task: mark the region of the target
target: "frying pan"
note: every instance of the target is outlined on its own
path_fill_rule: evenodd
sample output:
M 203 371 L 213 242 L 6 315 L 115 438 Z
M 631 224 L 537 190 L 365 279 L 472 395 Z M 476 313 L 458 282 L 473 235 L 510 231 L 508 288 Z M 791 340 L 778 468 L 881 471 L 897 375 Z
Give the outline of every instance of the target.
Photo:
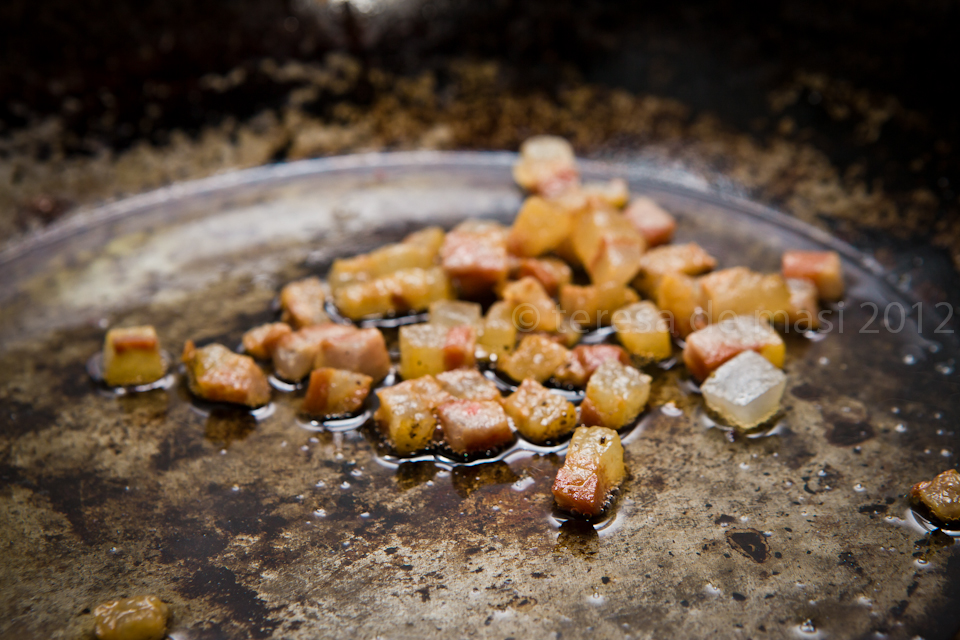
M 487 463 L 466 465 L 424 455 L 412 461 L 387 457 L 369 426 L 331 432 L 298 417 L 299 392 L 276 392 L 269 408 L 255 413 L 194 401 L 177 370 L 173 385 L 143 393 L 116 394 L 96 385 L 85 372 L 109 325 L 152 323 L 171 354 L 187 339 L 236 346 L 245 329 L 275 317 L 271 303 L 284 281 L 324 272 L 333 258 L 369 249 L 428 224 L 452 225 L 469 216 L 511 220 L 523 197 L 510 178 L 511 153 L 429 153 L 363 155 L 271 166 L 176 186 L 94 210 L 0 255 L 0 637 L 18 638 L 90 637 L 93 607 L 111 598 L 153 592 L 171 605 L 170 638 L 511 637 L 951 638 L 960 628 L 960 561 L 952 536 L 914 515 L 905 496 L 911 485 L 957 464 L 957 342 L 947 308 L 925 303 L 892 286 L 878 263 L 826 235 L 756 203 L 711 189 L 691 175 L 664 167 L 582 162 L 585 179 L 627 178 L 634 194 L 650 195 L 679 218 L 677 241 L 698 241 L 724 265 L 776 271 L 783 250 L 829 248 L 842 253 L 849 290 L 843 304 L 831 308 L 832 329 L 816 334 L 786 334 L 788 387 L 778 422 L 755 437 L 733 436 L 711 421 L 681 364 L 655 369 L 650 406 L 623 434 L 628 477 L 607 517 L 590 523 L 555 512 L 550 487 L 563 453 L 521 451 Z

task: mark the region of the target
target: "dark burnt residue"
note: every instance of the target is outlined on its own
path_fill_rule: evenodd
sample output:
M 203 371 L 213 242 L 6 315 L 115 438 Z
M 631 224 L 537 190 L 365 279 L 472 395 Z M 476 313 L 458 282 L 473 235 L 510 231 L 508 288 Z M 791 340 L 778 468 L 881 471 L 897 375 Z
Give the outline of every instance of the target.
M 795 397 L 802 400 L 812 401 L 820 399 L 823 395 L 823 391 L 820 389 L 808 383 L 805 383 L 795 386 L 790 389 L 790 393 Z
M 488 463 L 468 466 L 456 466 L 452 472 L 452 480 L 454 488 L 460 496 L 465 498 L 475 491 L 485 486 L 504 484 L 509 484 L 517 481 L 520 477 L 502 460 Z
M 205 427 L 205 438 L 218 447 L 227 448 L 234 442 L 244 440 L 256 429 L 256 420 L 248 411 L 233 407 L 216 407 L 210 413 L 206 420 Z
M 889 507 L 885 504 L 881 504 L 873 504 L 863 505 L 858 508 L 858 512 L 864 514 L 882 514 L 887 512 Z
M 32 403 L 28 403 L 12 400 L 5 400 L 0 411 L 0 437 L 15 439 L 29 432 L 42 430 L 52 425 L 56 420 L 57 414 L 50 410 Z
M 726 526 L 735 523 L 735 518 L 727 514 L 723 514 L 714 519 L 714 523 L 719 526 Z
M 595 559 L 599 553 L 600 543 L 599 535 L 593 526 L 589 523 L 581 520 L 571 519 L 562 523 L 557 541 L 553 553 L 568 553 L 576 557 L 588 559 Z
M 236 573 L 225 567 L 208 565 L 195 572 L 178 590 L 186 599 L 203 598 L 230 613 L 228 620 L 215 622 L 227 622 L 228 626 L 240 626 L 239 632 L 224 634 L 228 636 L 234 635 L 258 639 L 271 637 L 274 630 L 279 626 L 279 622 L 270 618 L 270 610 L 256 592 L 237 581 Z
M 769 545 L 761 532 L 753 529 L 730 531 L 726 533 L 726 538 L 729 545 L 740 554 L 752 560 L 757 563 L 762 563 L 767 560 L 770 553 Z
M 868 440 L 875 436 L 875 432 L 873 427 L 869 422 L 863 421 L 854 421 L 839 419 L 835 419 L 830 425 L 826 432 L 826 440 L 832 444 L 839 446 L 851 446 L 859 444 Z
M 395 475 L 397 484 L 401 490 L 405 491 L 421 485 L 433 479 L 440 469 L 434 462 L 428 461 L 417 461 L 413 462 L 403 462 L 397 468 Z

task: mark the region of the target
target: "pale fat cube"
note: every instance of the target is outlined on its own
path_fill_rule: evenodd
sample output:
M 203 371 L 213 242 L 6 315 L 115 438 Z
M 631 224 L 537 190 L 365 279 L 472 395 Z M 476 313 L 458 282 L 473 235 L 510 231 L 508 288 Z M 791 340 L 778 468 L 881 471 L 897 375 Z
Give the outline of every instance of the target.
M 786 375 L 765 358 L 754 351 L 747 350 L 722 365 L 701 385 L 701 391 L 708 407 L 737 427 L 745 430 L 755 427 L 768 419 L 778 411 L 785 387 Z

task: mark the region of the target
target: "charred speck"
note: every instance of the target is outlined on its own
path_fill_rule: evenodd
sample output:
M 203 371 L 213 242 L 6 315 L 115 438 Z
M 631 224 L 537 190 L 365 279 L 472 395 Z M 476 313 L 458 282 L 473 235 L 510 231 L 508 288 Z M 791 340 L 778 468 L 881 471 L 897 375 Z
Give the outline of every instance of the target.
M 744 595 L 737 592 L 734 592 L 730 595 L 732 595 L 733 599 L 739 602 L 745 601 L 747 599 Z
M 715 519 L 714 523 L 721 526 L 731 524 L 735 522 L 735 520 L 731 515 L 722 514 Z
M 877 514 L 886 513 L 888 510 L 888 506 L 884 504 L 871 504 L 867 505 L 863 505 L 858 508 L 859 513 L 868 514 Z
M 874 437 L 875 433 L 874 429 L 870 423 L 861 421 L 835 420 L 831 425 L 826 434 L 827 441 L 838 446 L 851 446 L 861 443 Z
M 863 569 L 858 564 L 855 559 L 855 556 L 850 552 L 842 552 L 838 554 L 838 566 L 845 566 L 855 570 L 859 574 L 863 574 Z
M 758 563 L 763 563 L 767 558 L 769 554 L 769 547 L 765 538 L 761 532 L 751 529 L 735 531 L 727 532 L 726 537 L 728 543 L 734 550 Z
M 898 618 L 902 617 L 906 610 L 909 605 L 909 602 L 903 599 L 894 606 L 890 608 L 890 613 L 894 618 Z

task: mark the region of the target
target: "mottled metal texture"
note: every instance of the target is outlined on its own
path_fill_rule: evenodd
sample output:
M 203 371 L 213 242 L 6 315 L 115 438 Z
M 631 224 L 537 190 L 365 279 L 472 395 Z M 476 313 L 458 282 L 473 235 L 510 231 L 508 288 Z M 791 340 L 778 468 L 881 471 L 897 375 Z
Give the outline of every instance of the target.
M 450 224 L 466 215 L 511 216 L 521 197 L 509 182 L 509 156 L 419 155 L 301 164 L 247 174 L 231 188 L 226 179 L 89 216 L 78 232 L 18 255 L 5 254 L 0 337 L 0 638 L 90 638 L 93 609 L 101 600 L 153 592 L 171 605 L 170 636 L 177 639 L 363 637 L 728 637 L 739 638 L 832 637 L 951 638 L 960 626 L 960 559 L 949 535 L 927 533 L 909 516 L 909 486 L 956 464 L 957 376 L 945 366 L 957 355 L 955 335 L 935 334 L 934 308 L 897 334 L 882 326 L 884 304 L 905 300 L 851 253 L 845 254 L 849 289 L 842 322 L 816 340 L 788 334 L 788 388 L 778 426 L 759 438 L 734 438 L 712 424 L 682 366 L 656 369 L 650 407 L 624 436 L 628 477 L 607 519 L 591 526 L 554 512 L 550 486 L 562 456 L 525 454 L 486 464 L 453 468 L 430 460 L 392 465 L 377 457 L 373 430 L 339 433 L 309 431 L 296 414 L 302 393 L 275 393 L 273 410 L 258 420 L 239 410 L 192 401 L 180 376 L 173 388 L 118 398 L 90 381 L 84 364 L 99 348 L 107 324 L 152 322 L 172 354 L 189 338 L 236 346 L 244 329 L 274 316 L 270 305 L 281 282 L 308 273 L 322 273 L 332 257 L 376 245 L 432 220 Z M 746 202 L 718 197 L 648 170 L 588 165 L 588 176 L 628 175 L 634 191 L 652 195 L 680 217 L 679 240 L 698 240 L 726 266 L 742 264 L 774 271 L 783 248 L 815 248 L 820 240 Z M 882 317 L 868 326 L 872 311 L 862 301 L 879 303 Z

